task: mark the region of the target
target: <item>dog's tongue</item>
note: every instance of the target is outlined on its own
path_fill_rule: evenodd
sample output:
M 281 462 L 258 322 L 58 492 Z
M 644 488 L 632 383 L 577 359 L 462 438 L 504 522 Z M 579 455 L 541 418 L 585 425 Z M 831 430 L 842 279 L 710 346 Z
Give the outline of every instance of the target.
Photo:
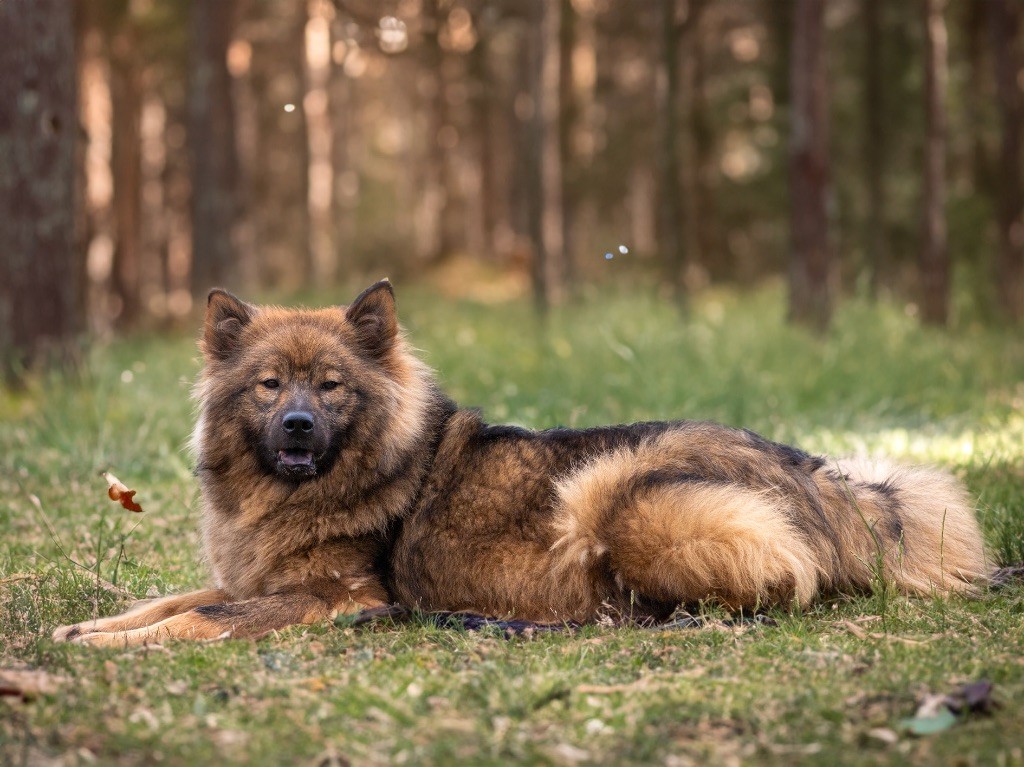
M 280 450 L 278 454 L 279 461 L 285 466 L 290 467 L 311 467 L 313 464 L 313 452 L 308 450 L 287 449 L 289 450 Z

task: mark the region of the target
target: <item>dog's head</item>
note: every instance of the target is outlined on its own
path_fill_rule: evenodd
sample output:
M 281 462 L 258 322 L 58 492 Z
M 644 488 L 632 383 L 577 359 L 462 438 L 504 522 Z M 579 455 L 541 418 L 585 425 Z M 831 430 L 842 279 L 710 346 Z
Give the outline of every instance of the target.
M 393 418 L 402 416 L 403 400 L 408 398 L 411 366 L 400 340 L 392 287 L 385 279 L 365 290 L 350 306 L 311 310 L 253 306 L 218 288 L 210 293 L 201 343 L 206 365 L 198 391 L 202 404 L 202 424 L 197 430 L 197 443 L 206 463 L 225 463 L 240 448 L 256 459 L 261 469 L 288 481 L 299 482 L 327 474 L 347 446 L 366 454 L 375 438 L 384 446 L 396 431 Z

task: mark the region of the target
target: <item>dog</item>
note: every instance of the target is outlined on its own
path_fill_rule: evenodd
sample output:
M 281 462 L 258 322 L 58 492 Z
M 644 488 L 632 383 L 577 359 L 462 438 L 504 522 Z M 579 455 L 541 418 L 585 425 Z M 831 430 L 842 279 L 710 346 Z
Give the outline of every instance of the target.
M 970 593 L 987 579 L 989 560 L 968 494 L 954 477 L 936 469 L 818 457 L 747 431 L 699 421 L 652 422 L 595 428 L 535 430 L 485 423 L 478 411 L 460 408 L 440 390 L 428 368 L 411 352 L 398 323 L 392 286 L 386 279 L 366 289 L 349 306 L 311 310 L 253 306 L 218 288 L 210 293 L 200 345 L 205 362 L 196 390 L 200 415 L 192 438 L 202 499 L 202 532 L 213 588 L 147 602 L 122 615 L 59 628 L 54 639 L 98 646 L 122 647 L 173 639 L 255 638 L 274 630 L 393 604 L 429 611 L 457 611 L 542 622 L 588 622 L 612 611 L 660 621 L 681 606 L 711 601 L 733 611 L 808 605 L 830 594 L 868 591 L 884 582 L 908 595 Z

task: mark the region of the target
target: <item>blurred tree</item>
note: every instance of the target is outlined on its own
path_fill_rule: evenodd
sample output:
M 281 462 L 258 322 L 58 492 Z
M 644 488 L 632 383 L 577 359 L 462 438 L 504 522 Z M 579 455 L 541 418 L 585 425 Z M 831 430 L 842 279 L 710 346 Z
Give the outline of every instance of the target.
M 241 158 L 244 165 L 242 172 L 253 184 L 246 196 L 246 215 L 252 223 L 252 239 L 259 249 L 256 276 L 261 286 L 292 289 L 308 286 L 313 274 L 309 201 L 309 140 L 305 109 L 306 82 L 305 69 L 306 52 L 305 33 L 308 11 L 304 2 L 265 2 L 253 1 L 238 34 L 249 44 L 250 62 L 247 77 L 254 114 L 248 127 L 254 132 L 249 142 L 249 151 Z
M 566 292 L 572 292 L 576 288 L 575 257 L 575 228 L 579 202 L 578 198 L 580 183 L 573 142 L 573 138 L 580 115 L 579 103 L 576 94 L 574 70 L 574 57 L 577 35 L 578 17 L 571 0 L 559 0 L 560 6 L 558 47 L 559 69 L 558 104 L 559 159 L 561 170 L 561 244 L 563 256 L 563 280 Z
M 138 26 L 129 0 L 105 0 L 96 6 L 99 22 L 106 36 L 108 46 L 112 111 L 111 144 L 111 167 L 113 182 L 113 207 L 114 245 L 112 275 L 112 290 L 116 305 L 115 324 L 121 328 L 134 326 L 142 316 L 141 283 L 142 259 L 141 244 L 141 196 L 142 186 L 140 128 L 142 100 L 142 65 Z
M 191 50 L 190 63 L 188 139 L 191 156 L 193 257 L 191 275 L 192 293 L 203 298 L 212 286 L 231 284 L 236 276 L 236 262 L 232 238 L 236 211 L 237 167 L 234 111 L 230 75 L 227 68 L 227 52 L 233 36 L 235 6 L 233 0 L 191 0 Z
M 688 0 L 686 17 L 683 25 L 681 38 L 683 65 L 688 75 L 685 99 L 689 107 L 688 127 L 692 149 L 690 153 L 691 162 L 684 165 L 684 175 L 688 177 L 684 185 L 690 214 L 685 216 L 692 234 L 691 241 L 696 246 L 691 249 L 690 262 L 701 264 L 706 272 L 721 278 L 728 274 L 728 259 L 721 239 L 715 190 L 717 171 L 715 136 L 710 114 L 707 83 L 707 60 L 703 22 L 708 6 L 708 0 Z
M 531 0 L 532 13 L 526 28 L 525 48 L 527 52 L 529 95 L 531 112 L 527 130 L 525 166 L 527 175 L 526 202 L 528 229 L 533 250 L 532 275 L 535 302 L 542 311 L 564 299 L 566 292 L 562 208 L 562 169 L 559 136 L 560 33 L 561 11 L 559 3 L 542 0 Z
M 659 246 L 670 285 L 677 301 L 681 303 L 685 300 L 684 269 L 686 253 L 682 234 L 683 206 L 680 172 L 679 78 L 680 71 L 679 38 L 682 28 L 677 19 L 676 0 L 659 0 L 654 12 L 655 28 L 659 30 L 661 49 L 656 84 L 658 96 L 658 114 L 660 135 L 658 165 L 659 173 L 658 234 Z
M 468 72 L 470 82 L 473 117 L 473 131 L 476 135 L 479 173 L 479 215 L 481 256 L 489 260 L 494 260 L 497 247 L 496 236 L 499 215 L 498 184 L 496 161 L 497 143 L 494 136 L 497 118 L 495 106 L 497 85 L 492 68 L 491 59 L 494 29 L 499 17 L 493 8 L 485 8 L 474 17 L 478 40 L 469 55 Z
M 424 72 L 429 84 L 423 89 L 426 93 L 428 119 L 427 148 L 423 194 L 429 209 L 427 217 L 432 229 L 424 239 L 424 255 L 429 262 L 436 262 L 457 250 L 458 222 L 453 198 L 455 193 L 450 157 L 458 135 L 449 117 L 446 72 L 446 52 L 441 43 L 441 33 L 447 22 L 447 12 L 450 7 L 439 0 L 423 0 L 423 44 Z
M 0 282 L 0 368 L 7 378 L 15 381 L 26 366 L 53 354 L 67 356 L 82 325 L 82 316 L 79 255 L 75 250 L 75 155 L 77 131 L 73 5 L 63 0 L 11 0 L 0 5 L 0 148 L 0 249 L 4 269 Z
M 950 272 L 946 215 L 946 117 L 947 57 L 947 32 L 943 14 L 946 0 L 924 0 L 922 6 L 925 45 L 924 72 L 925 139 L 922 181 L 922 241 L 920 247 L 920 273 L 922 318 L 925 322 L 945 325 L 949 318 Z
M 997 213 L 1000 242 L 996 273 L 1000 308 L 1007 319 L 1017 322 L 1024 318 L 1024 192 L 1022 188 L 1021 143 L 1024 126 L 1024 111 L 1018 77 L 1021 69 L 1019 43 L 1021 4 L 1014 0 L 991 0 L 987 5 L 990 23 L 994 66 L 1002 133 L 997 188 Z
M 829 192 L 828 135 L 828 112 L 824 47 L 824 0 L 795 0 L 793 7 L 793 26 L 790 66 L 790 193 L 791 249 L 789 315 L 791 320 L 823 331 L 829 323 L 833 309 L 833 258 L 829 241 L 827 207 Z
M 885 229 L 886 204 L 884 171 L 887 152 L 886 132 L 883 118 L 885 111 L 884 81 L 886 76 L 883 56 L 885 37 L 883 33 L 881 0 L 864 0 L 862 9 L 864 28 L 863 61 L 864 95 L 863 99 L 864 127 L 863 152 L 867 199 L 864 240 L 869 293 L 872 298 L 877 298 L 883 267 L 887 260 Z
M 349 252 L 356 235 L 354 209 L 359 187 L 359 176 L 357 167 L 353 161 L 353 147 L 357 140 L 358 114 L 357 90 L 352 79 L 345 71 L 345 62 L 351 53 L 343 16 L 339 12 L 331 25 L 331 58 L 328 88 L 329 111 L 332 131 L 331 144 L 331 171 L 333 178 L 332 202 L 333 240 L 336 261 L 340 262 L 349 256 Z
M 988 86 L 991 63 L 987 61 L 994 41 L 990 27 L 994 19 L 990 12 L 991 2 L 968 2 L 957 8 L 961 14 L 964 28 L 965 48 L 970 85 L 967 89 L 964 98 L 967 121 L 972 126 L 970 166 L 971 182 L 975 190 L 989 194 L 993 191 L 995 170 L 985 130 L 986 108 L 996 97 Z

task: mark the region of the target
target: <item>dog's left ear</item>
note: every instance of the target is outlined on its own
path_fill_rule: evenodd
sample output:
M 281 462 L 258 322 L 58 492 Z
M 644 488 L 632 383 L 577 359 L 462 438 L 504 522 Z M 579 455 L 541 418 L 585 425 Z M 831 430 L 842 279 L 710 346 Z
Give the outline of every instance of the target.
M 398 326 L 393 288 L 389 280 L 384 279 L 364 290 L 347 309 L 346 317 L 353 326 L 361 347 L 375 357 L 381 356 L 391 348 L 398 333 Z

